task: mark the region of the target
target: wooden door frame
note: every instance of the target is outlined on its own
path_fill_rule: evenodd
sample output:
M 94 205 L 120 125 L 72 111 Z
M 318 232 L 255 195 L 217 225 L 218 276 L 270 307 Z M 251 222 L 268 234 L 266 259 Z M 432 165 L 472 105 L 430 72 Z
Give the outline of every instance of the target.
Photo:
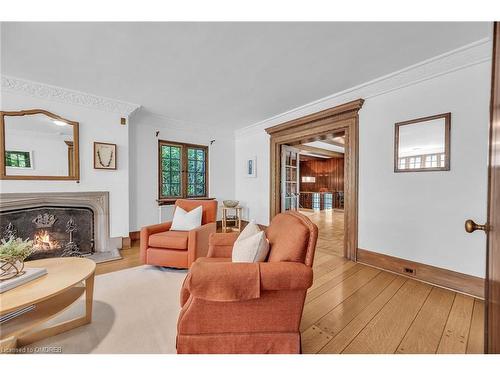
M 493 35 L 493 55 L 491 87 L 490 124 L 489 147 L 489 166 L 488 170 L 489 184 L 488 209 L 488 217 L 487 228 L 490 230 L 487 237 L 487 248 L 485 304 L 485 353 L 500 354 L 500 247 L 500 230 L 499 225 L 500 221 L 497 217 L 500 205 L 500 200 L 498 193 L 500 182 L 500 148 L 499 144 L 500 136 L 500 23 L 495 21 Z
M 358 234 L 358 182 L 359 118 L 358 113 L 364 102 L 362 98 L 328 109 L 265 129 L 270 136 L 270 219 L 280 212 L 281 150 L 281 145 L 306 140 L 321 139 L 321 136 L 337 132 L 345 131 L 344 186 L 344 197 L 345 201 L 344 208 L 345 225 L 344 230 L 344 256 L 349 259 L 355 261 L 356 257 Z

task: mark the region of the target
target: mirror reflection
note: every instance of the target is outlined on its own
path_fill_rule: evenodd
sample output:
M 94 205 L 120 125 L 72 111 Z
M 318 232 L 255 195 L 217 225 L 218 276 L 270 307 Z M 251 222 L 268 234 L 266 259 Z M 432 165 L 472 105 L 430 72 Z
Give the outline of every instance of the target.
M 396 125 L 395 146 L 395 172 L 429 171 L 449 170 L 450 162 L 449 153 L 450 113 L 397 123 Z
M 5 143 L 5 176 L 53 176 L 70 177 L 75 175 L 75 167 L 74 126 L 68 122 L 53 118 L 41 113 L 18 116 L 4 115 Z

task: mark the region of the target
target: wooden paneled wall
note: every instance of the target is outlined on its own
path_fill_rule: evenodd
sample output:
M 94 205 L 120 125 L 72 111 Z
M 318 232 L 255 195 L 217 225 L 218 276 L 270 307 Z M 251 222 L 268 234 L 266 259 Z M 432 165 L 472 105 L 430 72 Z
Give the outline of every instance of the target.
M 317 159 L 300 161 L 300 176 L 309 176 L 317 178 L 315 183 L 304 183 L 300 182 L 300 191 L 309 192 L 317 192 L 322 188 L 326 188 L 329 192 L 338 191 L 344 191 L 344 158 L 333 158 L 329 159 Z

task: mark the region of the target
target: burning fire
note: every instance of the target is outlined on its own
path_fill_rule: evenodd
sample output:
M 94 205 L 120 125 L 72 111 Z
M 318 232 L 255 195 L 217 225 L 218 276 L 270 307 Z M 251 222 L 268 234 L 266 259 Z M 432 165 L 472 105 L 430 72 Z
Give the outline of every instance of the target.
M 42 250 L 51 250 L 59 247 L 59 242 L 55 240 L 52 240 L 48 231 L 46 230 L 40 230 L 35 234 L 34 239 L 34 249 L 39 251 Z

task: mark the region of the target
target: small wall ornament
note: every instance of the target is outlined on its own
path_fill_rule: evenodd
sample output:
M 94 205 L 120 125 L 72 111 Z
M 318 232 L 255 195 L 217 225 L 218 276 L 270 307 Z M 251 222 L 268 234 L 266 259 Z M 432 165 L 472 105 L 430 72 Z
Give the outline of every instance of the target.
M 94 142 L 94 169 L 98 169 L 117 170 L 117 145 L 115 144 L 99 142 Z
M 247 177 L 255 178 L 257 176 L 256 171 L 257 163 L 257 159 L 255 155 L 253 158 L 249 158 L 246 160 L 246 164 L 245 175 Z

